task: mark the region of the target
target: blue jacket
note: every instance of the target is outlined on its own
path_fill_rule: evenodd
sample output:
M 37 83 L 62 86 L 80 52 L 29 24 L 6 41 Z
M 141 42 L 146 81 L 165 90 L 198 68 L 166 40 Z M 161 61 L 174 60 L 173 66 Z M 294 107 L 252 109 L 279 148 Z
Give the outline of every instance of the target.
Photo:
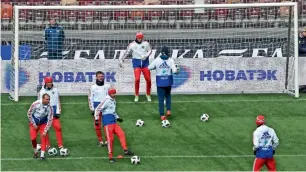
M 50 51 L 62 51 L 63 49 L 63 43 L 65 36 L 64 32 L 62 27 L 58 26 L 52 27 L 51 26 L 45 29 L 45 40 L 47 44 L 47 50 Z
M 302 38 L 300 35 L 299 40 L 299 53 L 306 53 L 306 37 L 302 36 Z

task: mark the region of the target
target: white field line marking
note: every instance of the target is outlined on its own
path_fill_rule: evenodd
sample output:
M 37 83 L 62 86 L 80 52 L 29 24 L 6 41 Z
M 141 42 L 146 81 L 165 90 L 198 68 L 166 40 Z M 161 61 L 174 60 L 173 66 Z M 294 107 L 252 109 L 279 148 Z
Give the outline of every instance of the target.
M 169 156 L 165 155 L 167 156 L 140 156 L 140 158 L 150 159 L 163 158 L 253 158 L 256 156 L 252 155 L 193 155 L 177 155 Z M 58 160 L 77 160 L 96 159 L 108 159 L 108 157 L 71 157 L 67 156 L 69 157 L 47 157 L 47 159 Z M 1 158 L 1 161 L 25 161 L 34 160 L 33 158 Z M 274 155 L 277 157 L 306 157 L 306 155 L 300 154 L 296 154 L 298 155 Z M 131 158 L 129 157 L 123 157 L 126 159 Z
M 252 99 L 248 99 L 242 100 L 244 99 L 238 100 L 224 99 L 222 100 L 194 100 L 186 101 L 188 100 L 176 101 L 172 101 L 172 103 L 221 103 L 240 102 L 297 102 L 301 101 L 302 102 L 306 101 L 306 99 Z M 152 103 L 157 104 L 158 102 L 159 101 L 145 102 L 147 101 L 141 102 L 136 102 L 138 103 L 127 101 L 119 101 L 116 103 L 121 104 L 148 104 Z M 83 102 L 72 102 L 60 103 L 63 105 L 81 105 L 88 104 L 87 100 Z M 18 103 L 4 103 L 0 105 L 3 106 L 8 106 L 25 105 L 29 105 L 32 103 L 20 103 L 16 102 Z

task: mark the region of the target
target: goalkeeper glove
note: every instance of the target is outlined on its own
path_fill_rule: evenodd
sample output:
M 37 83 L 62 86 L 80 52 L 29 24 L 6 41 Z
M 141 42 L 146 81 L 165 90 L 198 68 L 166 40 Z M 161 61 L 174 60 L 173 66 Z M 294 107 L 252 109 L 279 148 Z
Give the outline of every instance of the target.
M 42 88 L 42 85 L 40 84 L 38 85 L 37 86 L 37 93 L 39 93 Z
M 123 119 L 119 118 L 116 120 L 121 123 L 122 121 L 123 123 Z
M 60 118 L 60 114 L 56 114 L 53 116 L 57 119 Z
M 97 120 L 95 120 L 95 125 L 98 126 L 99 126 L 99 121 Z

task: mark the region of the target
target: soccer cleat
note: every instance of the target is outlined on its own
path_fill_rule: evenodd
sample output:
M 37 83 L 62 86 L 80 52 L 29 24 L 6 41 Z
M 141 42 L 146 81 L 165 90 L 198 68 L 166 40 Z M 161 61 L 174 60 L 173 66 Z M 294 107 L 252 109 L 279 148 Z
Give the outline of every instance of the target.
M 134 102 L 138 102 L 139 100 L 139 96 L 135 96 L 134 101 Z
M 124 153 L 125 155 L 132 156 L 135 154 L 129 150 L 125 150 Z
M 171 111 L 169 110 L 167 110 L 166 114 L 167 118 L 169 116 L 171 116 Z
M 148 103 L 149 102 L 153 101 L 151 100 L 151 96 L 150 95 L 146 95 Z
M 161 117 L 161 121 L 168 119 L 165 117 L 167 116 L 161 116 L 160 119 Z
M 106 142 L 105 140 L 104 145 L 107 146 L 108 144 L 107 140 Z
M 40 157 L 40 160 L 45 160 L 45 157 Z
M 109 160 L 110 163 L 114 163 L 116 161 L 113 159 L 114 158 L 110 159 Z
M 100 142 L 99 143 L 97 147 L 104 147 L 106 144 L 102 141 Z
M 38 158 L 38 152 L 34 153 L 34 154 L 33 158 L 36 159 Z
M 52 147 L 50 145 L 48 146 L 46 146 L 46 150 L 48 150 Z

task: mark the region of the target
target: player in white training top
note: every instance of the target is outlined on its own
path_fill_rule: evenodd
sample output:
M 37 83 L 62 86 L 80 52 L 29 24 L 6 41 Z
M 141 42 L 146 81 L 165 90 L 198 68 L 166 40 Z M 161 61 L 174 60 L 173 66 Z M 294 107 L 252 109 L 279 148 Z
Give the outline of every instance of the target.
M 273 155 L 275 154 L 275 150 L 276 148 L 279 144 L 279 140 L 274 130 L 266 125 L 265 124 L 265 120 L 264 116 L 261 115 L 257 116 L 256 121 L 257 129 L 254 131 L 253 136 L 253 150 L 256 157 L 254 161 L 253 167 L 253 171 L 260 171 L 260 170 L 265 164 L 267 167 L 269 172 L 270 171 L 276 171 L 276 166 L 275 161 Z
M 41 99 L 42 99 L 42 95 L 46 94 L 47 93 L 50 97 L 50 106 L 52 107 L 53 111 L 54 118 L 53 119 L 52 125 L 55 131 L 57 141 L 59 149 L 64 149 L 63 142 L 62 132 L 61 127 L 60 119 L 61 109 L 60 99 L 58 89 L 55 87 L 54 86 L 52 77 L 45 77 L 43 86 L 39 92 L 38 98 Z M 51 147 L 50 144 L 49 136 L 47 136 L 47 143 L 46 141 L 47 148 Z
M 97 71 L 96 74 L 96 83 L 93 85 L 91 87 L 89 91 L 88 100 L 90 110 L 93 117 L 96 134 L 99 142 L 98 147 L 105 146 L 107 145 L 107 141 L 103 142 L 101 130 L 101 119 L 102 113 L 99 114 L 99 123 L 97 126 L 95 123 L 94 115 L 96 107 L 103 101 L 108 94 L 108 90 L 110 89 L 110 85 L 109 84 L 105 84 L 104 79 L 105 81 L 105 76 L 103 72 L 101 71 Z M 107 140 L 106 137 L 105 140 Z
M 149 42 L 143 40 L 144 36 L 143 33 L 139 32 L 136 35 L 136 40 L 129 44 L 125 53 L 121 58 L 120 56 L 119 63 L 120 67 L 123 67 L 123 59 L 125 59 L 131 52 L 132 54 L 132 62 L 134 70 L 135 84 L 135 97 L 134 101 L 138 103 L 139 97 L 139 92 L 140 78 L 141 72 L 142 72 L 146 81 L 146 93 L 147 101 L 151 102 L 151 76 L 149 68 L 148 70 L 149 62 L 149 56 L 151 55 L 152 51 L 151 47 L 149 43 Z
M 45 159 L 44 154 L 46 150 L 46 137 L 48 134 L 48 130 L 49 130 L 53 120 L 53 113 L 52 108 L 49 104 L 50 100 L 50 96 L 46 93 L 42 95 L 42 99 L 37 101 L 33 102 L 29 109 L 27 114 L 29 122 L 30 137 L 34 151 L 34 159 L 38 158 L 37 142 L 36 140 L 38 132 L 40 133 L 41 141 L 41 152 L 40 159 L 43 160 Z

